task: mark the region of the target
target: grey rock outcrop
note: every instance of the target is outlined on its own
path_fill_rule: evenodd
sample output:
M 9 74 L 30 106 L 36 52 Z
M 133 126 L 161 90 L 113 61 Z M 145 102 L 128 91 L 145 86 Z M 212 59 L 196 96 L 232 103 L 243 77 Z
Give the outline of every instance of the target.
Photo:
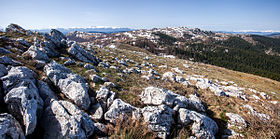
M 10 58 L 6 56 L 2 56 L 1 58 L 0 56 L 0 64 L 7 65 L 17 66 L 21 64 L 21 63 Z
M 124 120 L 128 118 L 128 116 L 132 116 L 133 110 L 134 112 L 137 108 L 133 106 L 129 105 L 131 104 L 126 103 L 119 99 L 115 99 L 112 104 L 109 108 L 109 110 L 105 113 L 104 118 L 110 122 L 114 124 L 119 120 L 123 121 Z
M 180 123 L 183 125 L 187 125 L 191 123 L 192 123 L 192 131 L 194 135 L 198 138 L 215 138 L 215 135 L 218 131 L 218 127 L 215 121 L 214 121 L 210 118 L 202 114 L 187 109 L 181 108 L 180 110 L 179 108 L 178 123 Z
M 37 46 L 33 45 L 27 50 L 27 51 L 23 53 L 23 56 L 29 56 L 33 59 L 46 61 L 46 62 L 50 61 L 50 60 L 47 54 L 40 50 Z
M 1 48 L 0 46 L 0 54 L 5 54 L 3 55 L 8 54 L 10 54 L 12 52 L 4 48 Z
M 53 139 L 68 138 L 73 139 L 80 138 L 85 139 L 95 133 L 95 127 L 93 122 L 86 113 L 83 112 L 77 107 L 71 103 L 66 101 L 58 101 L 53 99 L 48 107 L 45 109 L 43 118 L 41 124 L 45 131 L 44 138 L 49 139 Z
M 141 100 L 144 104 L 153 105 L 159 105 L 164 104 L 172 108 L 176 111 L 180 109 L 178 108 L 188 108 L 203 112 L 205 111 L 205 109 L 202 103 L 199 98 L 195 95 L 190 95 L 190 98 L 187 98 L 174 93 L 172 91 L 158 88 L 154 87 L 147 87 L 142 93 L 140 96 Z
M 170 129 L 173 123 L 174 123 L 173 116 L 175 112 L 172 109 L 165 105 L 162 105 L 158 106 L 148 106 L 141 109 L 141 112 L 143 116 L 145 122 L 147 123 L 149 128 L 154 132 L 156 132 L 158 137 L 165 138 L 170 134 Z
M 12 32 L 25 33 L 25 29 L 24 29 L 20 26 L 16 24 L 11 24 L 7 26 L 5 30 L 7 32 Z
M 95 65 L 99 64 L 98 63 L 98 59 L 89 52 L 87 52 L 84 48 L 80 47 L 77 43 L 73 43 L 75 44 L 72 44 L 70 48 L 68 49 L 68 53 L 70 54 L 79 60 L 87 63 L 91 63 Z
M 32 46 L 23 38 L 19 38 L 17 39 L 16 40 L 16 41 L 23 45 L 27 46 L 28 47 Z
M 8 109 L 11 114 L 21 121 L 23 121 L 23 125 L 25 126 L 25 133 L 26 135 L 31 134 L 34 130 L 36 126 L 37 122 L 37 115 L 39 115 L 42 108 L 44 104 L 43 101 L 39 95 L 38 89 L 35 84 L 35 80 L 33 76 L 33 72 L 27 68 L 23 67 L 19 66 L 21 67 L 13 67 L 9 70 L 7 75 L 1 78 L 3 82 L 3 87 L 5 90 L 5 94 L 6 94 L 4 98 L 5 103 L 8 104 Z
M 59 64 L 54 61 L 52 61 L 44 67 L 44 71 L 45 73 L 48 77 L 62 92 L 62 93 L 66 95 L 66 97 L 74 101 L 75 105 L 76 104 L 83 109 L 87 110 L 88 109 L 90 105 L 90 101 L 88 93 L 88 86 L 83 77 L 80 76 L 76 74 L 72 73 L 72 71 L 65 67 Z
M 0 138 L 7 139 L 9 138 L 14 139 L 25 139 L 25 137 L 20 125 L 18 121 L 11 115 L 6 113 L 2 113 L 1 115 L 0 113 Z

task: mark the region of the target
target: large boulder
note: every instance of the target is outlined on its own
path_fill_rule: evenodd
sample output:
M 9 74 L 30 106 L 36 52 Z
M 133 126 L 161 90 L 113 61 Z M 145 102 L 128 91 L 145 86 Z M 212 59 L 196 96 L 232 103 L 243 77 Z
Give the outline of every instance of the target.
M 94 134 L 95 130 L 95 127 L 93 122 L 87 114 L 83 112 L 77 107 L 71 103 L 67 101 L 58 101 L 54 99 L 52 99 L 50 104 L 44 111 L 44 115 L 42 119 L 41 125 L 44 129 L 45 130 L 44 134 L 44 138 L 49 139 L 55 139 L 66 138 L 73 139 L 80 138 L 85 139 L 90 136 Z
M 79 60 L 87 63 L 91 63 L 95 65 L 98 65 L 98 59 L 89 52 L 84 49 L 85 48 L 80 47 L 77 43 L 73 43 L 69 49 L 68 48 L 68 53 L 70 54 Z
M 1 115 L 0 113 L 0 138 L 5 139 L 25 139 L 25 137 L 20 125 L 18 121 L 11 115 L 6 113 L 2 113 Z
M 44 40 L 45 40 L 51 43 L 56 47 L 54 48 L 61 48 L 65 46 L 66 44 L 65 39 L 66 41 L 66 39 L 65 35 L 57 30 L 53 29 L 52 28 L 49 34 L 43 34 Z
M 204 106 L 198 96 L 194 94 L 192 94 L 188 96 L 190 97 L 188 98 L 187 98 L 183 96 L 178 95 L 175 100 L 174 103 L 174 107 L 172 108 L 176 111 L 177 111 L 181 108 L 185 108 L 195 110 L 201 112 L 205 112 L 206 110 Z
M 27 50 L 27 51 L 23 53 L 23 56 L 28 56 L 32 58 L 32 59 L 46 61 L 46 62 L 50 61 L 50 60 L 47 54 L 40 50 L 37 46 L 33 45 Z
M 141 97 L 141 101 L 145 104 L 152 105 L 159 105 L 164 104 L 170 106 L 172 106 L 177 95 L 174 93 L 168 90 L 158 88 L 154 87 L 147 87 L 142 93 L 140 96 Z
M 44 67 L 44 71 L 49 79 L 59 88 L 66 97 L 74 101 L 75 105 L 76 104 L 83 109 L 87 110 L 89 108 L 90 104 L 90 99 L 88 93 L 88 85 L 84 79 L 84 78 L 79 75 L 72 73 L 72 71 L 65 67 L 59 64 L 54 61 L 52 61 Z
M 105 120 L 107 120 L 112 123 L 114 124 L 119 121 L 118 120 L 122 121 L 126 120 L 129 116 L 132 116 L 133 112 L 137 110 L 137 108 L 133 106 L 129 105 L 131 104 L 126 103 L 119 99 L 115 99 L 112 104 L 109 108 L 107 112 L 106 112 L 104 116 Z
M 43 41 L 45 42 L 41 42 L 40 45 L 41 46 L 40 50 L 46 54 L 49 56 L 47 57 L 58 57 L 59 55 L 59 54 L 56 50 L 57 48 L 58 47 L 51 42 L 49 41 Z
M 66 40 L 67 39 L 64 34 L 59 31 L 55 29 L 51 29 L 50 33 L 50 37 L 51 36 L 55 39 L 61 41 L 62 40 Z
M 192 131 L 194 135 L 198 138 L 215 138 L 215 135 L 218 131 L 218 126 L 215 121 L 208 117 L 204 115 L 197 112 L 182 108 L 180 110 L 179 108 L 178 123 L 179 123 L 185 126 L 192 123 Z
M 202 103 L 198 97 L 199 96 L 194 95 L 190 95 L 189 99 L 185 97 L 174 93 L 172 91 L 154 87 L 147 87 L 142 93 L 140 96 L 141 100 L 144 104 L 153 105 L 159 105 L 164 104 L 172 108 L 176 111 L 178 111 L 180 107 L 181 108 L 185 108 L 192 109 L 203 112 L 205 111 L 205 109 Z
M 21 67 L 13 67 L 9 70 L 7 75 L 1 78 L 3 82 L 3 87 L 5 90 L 5 94 L 4 100 L 8 107 L 9 112 L 18 119 L 23 122 L 23 124 L 25 127 L 25 133 L 26 135 L 31 134 L 34 130 L 36 126 L 37 122 L 37 116 L 40 115 L 44 104 L 43 101 L 39 95 L 38 89 L 35 84 L 35 80 L 33 76 L 33 72 L 27 68 L 23 67 L 19 66 Z
M 152 131 L 157 133 L 158 137 L 165 138 L 170 134 L 170 130 L 173 123 L 174 123 L 173 116 L 175 112 L 172 109 L 165 105 L 162 105 L 158 106 L 148 106 L 141 109 L 141 112 L 143 116 L 144 120 L 148 125 L 148 126 Z

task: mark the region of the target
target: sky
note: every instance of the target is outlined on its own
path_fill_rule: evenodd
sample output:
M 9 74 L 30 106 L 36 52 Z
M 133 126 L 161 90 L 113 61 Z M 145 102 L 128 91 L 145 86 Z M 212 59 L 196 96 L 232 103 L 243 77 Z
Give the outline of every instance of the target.
M 194 28 L 197 27 L 205 30 L 222 31 L 232 31 L 251 30 L 262 31 L 267 30 L 280 31 L 280 0 L 0 0 L 0 27 L 4 28 L 11 23 L 15 23 L 27 29 L 59 28 L 102 26 L 125 27 L 137 29 L 147 28 L 148 29 L 156 27 L 176 27 L 181 26 Z

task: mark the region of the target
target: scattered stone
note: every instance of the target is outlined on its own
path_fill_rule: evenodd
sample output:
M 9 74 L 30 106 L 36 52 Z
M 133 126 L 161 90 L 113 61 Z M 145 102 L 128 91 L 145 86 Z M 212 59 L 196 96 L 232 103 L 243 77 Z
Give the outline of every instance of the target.
M 173 73 L 171 72 L 167 72 L 163 74 L 162 77 L 163 80 L 175 82 L 176 80 L 175 76 L 177 76 Z
M 240 129 L 241 129 L 247 126 L 246 122 L 240 115 L 232 113 L 226 113 L 226 116 L 229 117 L 229 122 L 228 120 L 229 124 L 228 122 L 228 127 L 236 126 L 237 127 Z
M 163 89 L 152 87 L 148 87 L 147 86 L 140 96 L 141 97 L 141 101 L 145 104 L 152 105 L 159 105 L 164 104 L 168 106 L 172 106 L 176 97 L 176 93 L 175 95 L 173 92 Z
M 102 82 L 103 81 L 101 77 L 95 74 L 91 74 L 93 75 L 90 75 L 90 79 L 95 83 Z
M 39 94 L 40 96 L 44 101 L 45 106 L 48 106 L 51 99 L 57 99 L 56 95 L 55 94 L 50 88 L 47 83 L 44 82 L 40 80 L 39 81 L 38 79 L 37 84 L 39 90 Z
M 70 59 L 64 62 L 64 64 L 65 66 L 74 65 L 76 64 L 76 61 L 72 59 Z
M 267 93 L 261 92 L 260 95 L 263 99 L 270 99 L 269 95 L 265 94 Z
M 88 70 L 94 69 L 95 70 L 96 70 L 94 66 L 92 65 L 87 63 L 87 64 L 84 65 L 84 68 Z
M 182 72 L 177 66 L 176 68 L 172 68 L 172 70 L 180 74 L 184 74 L 183 70 Z
M 253 107 L 247 104 L 242 107 L 244 107 L 249 109 L 250 111 L 248 113 L 259 118 L 263 120 L 267 120 L 270 119 L 270 116 L 262 113 L 259 113 L 256 111 L 255 110 Z
M 106 136 L 108 132 L 108 130 L 106 126 L 104 124 L 100 123 L 94 123 L 95 129 L 95 133 L 98 135 L 102 136 Z

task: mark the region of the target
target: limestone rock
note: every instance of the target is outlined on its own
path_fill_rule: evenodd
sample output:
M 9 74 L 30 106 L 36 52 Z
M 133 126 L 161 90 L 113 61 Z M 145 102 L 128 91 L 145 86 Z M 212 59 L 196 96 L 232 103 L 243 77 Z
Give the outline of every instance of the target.
M 130 105 L 131 104 L 126 103 L 119 99 L 115 99 L 112 104 L 109 108 L 107 112 L 106 112 L 104 116 L 105 120 L 107 120 L 112 123 L 114 124 L 119 120 L 121 120 L 122 121 L 127 119 L 129 115 L 130 116 L 131 116 L 133 111 L 137 110 L 136 109 L 135 107 Z
M 235 126 L 241 129 L 242 128 L 247 126 L 246 122 L 245 121 L 240 115 L 232 113 L 226 113 L 226 116 L 229 117 L 229 122 L 228 126 L 231 127 L 231 126 Z
M 38 89 L 35 84 L 35 80 L 33 76 L 33 72 L 27 68 L 25 67 L 13 67 L 9 70 L 7 75 L 1 78 L 3 82 L 3 87 L 5 90 L 5 94 L 6 94 L 4 98 L 5 103 L 8 104 L 8 108 L 9 112 L 13 114 L 17 119 L 22 119 L 23 123 L 25 127 L 25 133 L 26 135 L 31 134 L 34 130 L 36 126 L 37 122 L 37 115 L 39 115 L 42 108 L 44 104 L 43 101 L 39 95 Z
M 194 135 L 198 138 L 215 138 L 215 135 L 218 131 L 218 127 L 215 121 L 214 121 L 210 118 L 197 112 L 182 108 L 179 110 L 178 122 L 184 125 L 187 125 L 193 122 L 192 127 L 192 131 Z
M 76 64 L 76 61 L 72 59 L 70 59 L 64 62 L 64 64 L 65 66 L 74 65 Z
M 94 134 L 95 130 L 94 124 L 86 113 L 83 112 L 77 107 L 71 103 L 66 101 L 58 101 L 53 99 L 48 107 L 45 109 L 43 118 L 41 124 L 45 131 L 44 138 L 49 139 L 69 138 L 72 139 L 81 138 L 85 139 L 93 134 Z
M 75 44 L 72 44 L 68 51 L 68 53 L 72 55 L 78 59 L 79 60 L 87 63 L 91 63 L 95 65 L 99 64 L 98 63 L 98 59 L 89 52 L 87 52 L 84 48 L 80 47 L 77 43 L 73 43 Z
M 8 50 L 4 48 L 0 47 L 0 54 L 6 55 L 4 54 L 9 54 L 12 53 Z
M 166 104 L 164 105 L 172 106 L 175 99 L 177 95 L 172 92 L 167 90 L 154 87 L 148 87 L 147 86 L 140 96 L 141 97 L 141 101 L 145 104 L 156 105 Z
M 167 72 L 162 75 L 162 79 L 165 80 L 175 82 L 176 80 L 175 76 L 177 76 L 173 73 L 171 72 Z
M 88 86 L 83 77 L 80 76 L 76 74 L 72 73 L 72 71 L 65 67 L 59 64 L 54 61 L 51 62 L 44 67 L 44 71 L 48 77 L 62 92 L 63 93 L 70 99 L 74 101 L 75 105 L 76 104 L 83 109 L 87 110 L 88 109 L 90 105 L 90 101 L 88 93 Z
M 27 51 L 22 54 L 25 56 L 29 56 L 33 59 L 39 60 L 48 61 L 50 60 L 47 54 L 40 50 L 39 49 L 37 46 L 32 45 Z
M 7 26 L 5 30 L 7 32 L 12 32 L 25 33 L 25 29 L 24 29 L 20 26 L 16 24 L 11 24 Z
M 90 119 L 91 118 L 95 120 L 101 120 L 103 117 L 103 113 L 104 115 L 103 110 L 100 104 L 99 103 L 95 103 L 97 104 L 92 105 L 89 110 Z
M 141 112 L 143 116 L 145 122 L 147 122 L 148 126 L 152 131 L 157 133 L 159 137 L 164 138 L 165 138 L 170 134 L 170 130 L 171 126 L 174 122 L 173 117 L 174 112 L 172 109 L 165 105 L 161 105 L 159 106 L 148 106 L 141 109 Z
M 9 138 L 14 139 L 25 139 L 25 137 L 20 125 L 18 121 L 11 115 L 6 113 L 2 113 L 1 115 L 0 113 L 0 138 L 7 139 Z
M 8 65 L 17 66 L 21 64 L 21 63 L 10 58 L 6 56 L 2 56 L 1 58 L 0 56 L 0 64 Z

